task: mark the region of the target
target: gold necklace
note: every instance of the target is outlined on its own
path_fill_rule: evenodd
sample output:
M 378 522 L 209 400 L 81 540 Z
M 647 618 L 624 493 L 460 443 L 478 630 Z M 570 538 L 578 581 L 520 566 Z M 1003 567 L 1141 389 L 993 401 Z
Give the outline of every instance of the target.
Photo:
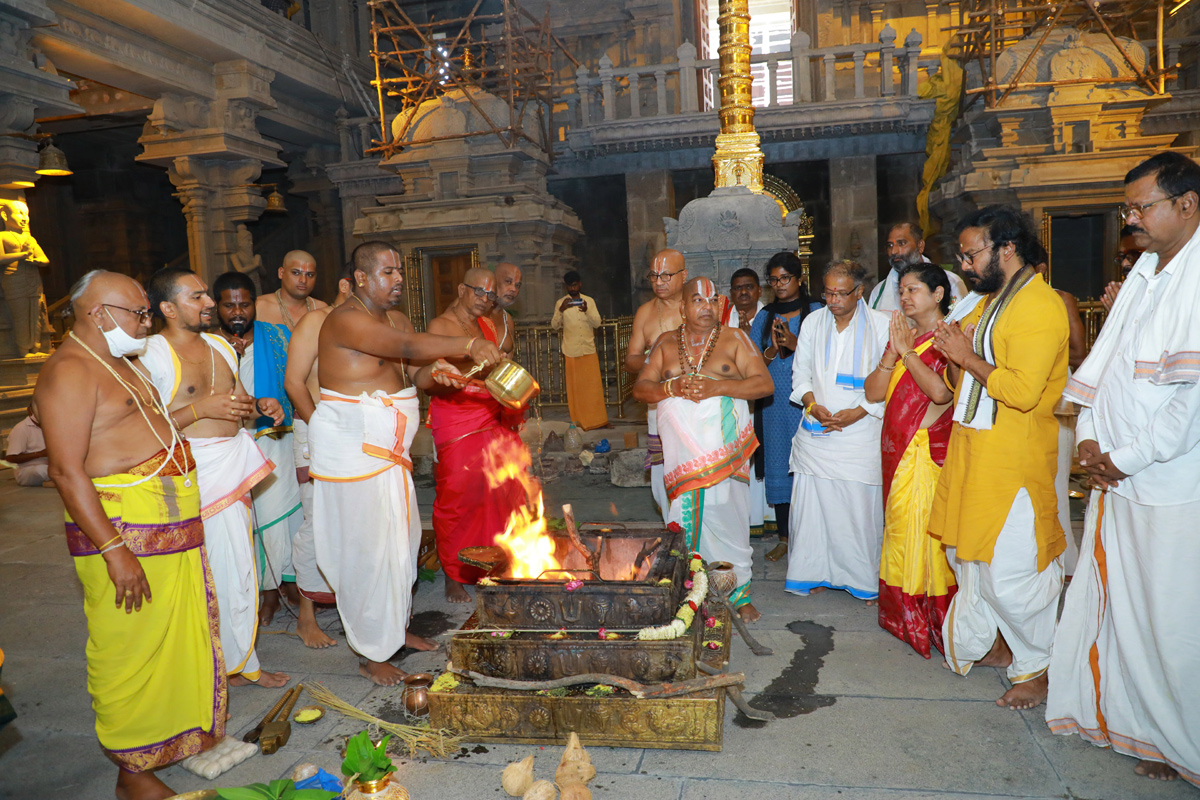
M 175 456 L 175 447 L 177 440 L 174 423 L 171 424 L 171 444 L 169 448 L 158 433 L 145 411 L 145 399 L 133 385 L 122 378 L 116 370 L 96 353 L 72 331 L 68 335 L 107 370 L 126 390 L 134 400 L 144 420 L 155 438 L 163 449 L 168 451 L 168 457 L 182 476 L 184 476 L 184 487 L 192 486 L 189 474 L 178 461 Z M 153 399 L 156 395 L 154 388 L 140 372 L 133 367 L 126 357 L 121 358 L 143 384 Z M 165 417 L 170 421 L 165 405 L 155 400 L 148 403 L 155 413 Z
M 409 386 L 409 382 L 406 369 L 402 368 L 401 371 L 402 384 L 406 390 Z M 356 295 L 352 295 L 353 299 L 358 301 L 360 305 L 367 314 L 373 318 L 373 316 L 363 301 Z M 396 329 L 396 327 L 390 316 L 385 309 L 384 315 L 392 329 Z
M 456 322 L 468 337 L 475 336 L 475 333 L 467 325 L 463 323 L 458 313 L 460 306 L 455 305 L 453 314 Z M 482 335 L 482 328 L 480 328 L 480 335 Z

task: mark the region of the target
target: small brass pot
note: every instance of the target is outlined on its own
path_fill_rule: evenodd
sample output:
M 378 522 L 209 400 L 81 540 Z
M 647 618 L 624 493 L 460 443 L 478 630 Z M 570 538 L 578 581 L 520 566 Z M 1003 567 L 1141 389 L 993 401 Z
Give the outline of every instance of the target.
M 737 586 L 737 578 L 731 563 L 720 561 L 708 563 L 708 574 L 712 591 L 719 597 L 729 597 Z
M 404 681 L 403 700 L 406 711 L 415 716 L 423 716 L 429 714 L 429 690 L 433 680 L 433 675 L 426 673 L 416 673 L 405 676 Z
M 504 359 L 497 363 L 485 381 L 485 386 L 491 395 L 502 405 L 515 410 L 522 409 L 540 393 L 540 387 L 537 382 L 527 370 L 510 359 Z

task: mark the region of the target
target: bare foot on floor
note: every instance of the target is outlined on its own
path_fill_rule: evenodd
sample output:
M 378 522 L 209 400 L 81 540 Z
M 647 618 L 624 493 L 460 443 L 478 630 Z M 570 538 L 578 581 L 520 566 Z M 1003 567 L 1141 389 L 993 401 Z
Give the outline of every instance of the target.
M 762 615 L 750 602 L 738 608 L 737 611 L 743 622 L 749 623 L 756 622 L 761 619 Z
M 315 618 L 315 610 L 313 602 L 302 594 L 299 601 L 299 608 L 297 628 L 297 633 L 307 647 L 317 649 L 326 648 L 336 646 L 337 642 L 323 631 L 319 626 Z
M 822 586 L 816 586 L 811 589 L 809 593 L 810 595 L 817 594 L 827 591 L 828 587 Z
M 1134 767 L 1135 773 L 1154 780 L 1172 781 L 1178 779 L 1178 772 L 1167 764 L 1160 762 L 1148 760 L 1140 760 Z
M 787 555 L 788 549 L 787 540 L 781 540 L 776 546 L 765 555 L 765 559 L 769 561 L 775 562 Z
M 431 651 L 436 650 L 441 646 L 436 642 L 416 635 L 406 631 L 405 638 L 405 647 L 416 650 L 423 651 Z
M 276 688 L 284 686 L 289 682 L 290 678 L 286 673 L 261 671 L 257 680 L 251 680 L 239 673 L 228 677 L 228 682 L 230 686 L 242 686 L 253 685 L 265 688 Z
M 472 603 L 472 598 L 463 585 L 446 577 L 445 584 L 445 597 L 447 601 L 457 604 Z
M 121 769 L 117 780 L 115 793 L 118 800 L 162 800 L 175 796 L 175 792 L 165 784 L 152 771 L 134 773 Z
M 407 674 L 389 663 L 382 663 L 368 660 L 360 663 L 359 672 L 375 684 L 383 686 L 394 686 L 402 683 Z
M 1035 708 L 1044 702 L 1047 696 L 1048 684 L 1048 675 L 1044 672 L 1042 675 L 1029 681 L 1015 684 L 1000 698 L 995 702 L 998 706 L 1007 707 L 1013 710 L 1026 710 Z
M 877 599 L 869 599 L 864 601 L 867 607 L 874 607 L 878 605 Z
M 975 662 L 975 666 L 1006 668 L 1012 663 L 1012 653 L 1002 635 L 998 632 L 991 649 L 984 657 Z
M 270 625 L 275 615 L 281 607 L 280 595 L 278 589 L 262 591 L 259 612 L 259 625 L 266 626 Z

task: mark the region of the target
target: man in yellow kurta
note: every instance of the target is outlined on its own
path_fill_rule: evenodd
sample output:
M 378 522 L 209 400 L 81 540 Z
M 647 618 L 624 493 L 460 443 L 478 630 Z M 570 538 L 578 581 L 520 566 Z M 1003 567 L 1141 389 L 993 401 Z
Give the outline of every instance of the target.
M 959 227 L 960 262 L 968 282 L 984 299 L 962 320 L 963 328 L 940 322 L 933 345 L 952 362 L 947 374 L 956 383 L 954 424 L 930 519 L 929 533 L 943 542 L 960 586 L 942 626 L 948 667 L 964 676 L 974 665 L 1004 667 L 1013 686 L 996 703 L 1014 709 L 1034 708 L 1046 699 L 1048 667 L 1062 577 L 1061 554 L 1065 548 L 1064 533 L 1058 521 L 1054 482 L 1059 432 L 1053 412 L 1066 381 L 1069 328 L 1063 303 L 1032 267 L 1032 245 L 1037 241 L 1027 220 L 1012 208 L 994 205 L 974 213 Z

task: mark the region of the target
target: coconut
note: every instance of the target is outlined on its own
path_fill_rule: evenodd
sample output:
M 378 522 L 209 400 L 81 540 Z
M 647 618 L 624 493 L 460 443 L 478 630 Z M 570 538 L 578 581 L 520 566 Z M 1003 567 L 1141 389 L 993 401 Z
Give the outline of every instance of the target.
M 557 800 L 558 794 L 556 787 L 550 781 L 544 780 L 538 780 L 532 784 L 523 796 L 523 800 Z
M 510 763 L 504 770 L 502 774 L 502 787 L 507 794 L 514 797 L 522 797 L 529 789 L 533 783 L 533 766 L 534 756 L 531 755 L 520 761 Z

